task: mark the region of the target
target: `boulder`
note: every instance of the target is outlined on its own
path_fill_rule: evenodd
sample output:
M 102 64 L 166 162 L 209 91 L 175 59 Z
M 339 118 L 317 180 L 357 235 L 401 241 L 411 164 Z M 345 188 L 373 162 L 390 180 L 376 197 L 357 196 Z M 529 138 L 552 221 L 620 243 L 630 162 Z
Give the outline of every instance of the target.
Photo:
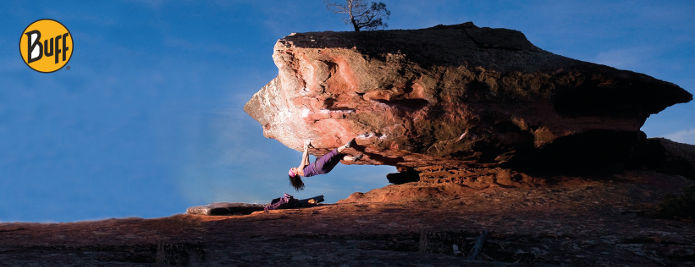
M 304 140 L 312 139 L 312 154 L 321 155 L 357 136 L 358 151 L 366 156 L 356 164 L 394 165 L 402 169 L 440 166 L 450 168 L 512 166 L 560 167 L 585 166 L 627 156 L 646 139 L 640 128 L 648 117 L 671 105 L 691 101 L 692 95 L 677 85 L 642 74 L 572 59 L 545 51 L 533 45 L 521 32 L 505 29 L 481 28 L 469 23 L 415 30 L 399 30 L 356 32 L 318 32 L 291 34 L 276 42 L 272 58 L 279 70 L 278 75 L 260 90 L 246 103 L 244 110 L 262 125 L 264 136 L 275 139 L 294 150 L 302 150 Z
M 634 168 L 642 168 L 659 171 L 660 172 L 675 175 L 679 175 L 693 179 L 695 179 L 695 145 L 691 145 L 682 143 L 678 143 L 664 138 L 650 138 L 640 146 L 633 155 L 629 165 Z

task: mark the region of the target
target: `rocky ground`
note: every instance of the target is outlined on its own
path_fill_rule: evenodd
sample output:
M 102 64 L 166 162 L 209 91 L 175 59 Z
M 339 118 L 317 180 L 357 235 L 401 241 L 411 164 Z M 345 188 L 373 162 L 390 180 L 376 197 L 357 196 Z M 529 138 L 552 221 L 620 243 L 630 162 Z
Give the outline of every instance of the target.
M 357 193 L 339 203 L 301 209 L 276 210 L 268 213 L 258 212 L 243 216 L 212 216 L 178 215 L 156 219 L 131 218 L 56 224 L 22 223 L 0 223 L 0 265 L 143 265 L 162 264 L 251 265 L 460 265 L 521 265 L 530 263 L 556 265 L 695 265 L 695 225 L 692 221 L 654 218 L 653 213 L 665 195 L 679 192 L 694 181 L 680 177 L 645 171 L 634 171 L 590 178 L 556 177 L 538 185 L 539 177 L 526 178 L 510 184 L 501 179 L 474 185 L 424 181 L 384 187 L 363 194 Z M 481 231 L 488 231 L 488 237 L 476 259 L 468 259 Z M 455 245 L 461 253 L 455 253 Z

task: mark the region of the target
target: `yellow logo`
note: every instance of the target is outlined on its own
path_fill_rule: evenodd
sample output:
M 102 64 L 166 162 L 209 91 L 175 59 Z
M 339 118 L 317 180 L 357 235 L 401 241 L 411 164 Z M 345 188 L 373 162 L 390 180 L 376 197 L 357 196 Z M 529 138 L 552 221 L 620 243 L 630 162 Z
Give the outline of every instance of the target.
M 67 64 L 71 57 L 74 49 L 72 36 L 66 27 L 56 20 L 48 19 L 42 19 L 34 22 L 25 28 L 21 36 L 19 44 L 19 48 L 22 59 L 29 67 L 39 72 L 48 73 L 57 71 Z

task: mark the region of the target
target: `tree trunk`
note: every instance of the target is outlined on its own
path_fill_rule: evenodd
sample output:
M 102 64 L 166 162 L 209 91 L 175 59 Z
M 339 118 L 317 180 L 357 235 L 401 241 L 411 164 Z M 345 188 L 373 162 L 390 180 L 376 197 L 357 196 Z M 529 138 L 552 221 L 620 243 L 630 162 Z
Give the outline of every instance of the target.
M 357 23 L 355 19 L 353 19 L 355 18 L 351 16 L 350 18 L 351 22 L 353 25 L 355 31 L 358 32 L 360 31 L 360 28 Z

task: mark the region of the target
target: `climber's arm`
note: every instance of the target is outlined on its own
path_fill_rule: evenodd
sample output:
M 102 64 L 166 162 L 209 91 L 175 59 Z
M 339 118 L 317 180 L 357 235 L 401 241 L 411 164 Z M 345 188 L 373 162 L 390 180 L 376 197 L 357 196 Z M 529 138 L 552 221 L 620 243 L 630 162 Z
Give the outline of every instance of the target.
M 309 144 L 307 142 L 304 147 L 304 151 L 302 157 L 302 159 L 299 166 L 297 168 L 298 173 L 303 176 L 304 175 L 303 171 L 304 167 L 305 167 L 310 164 L 308 149 Z

